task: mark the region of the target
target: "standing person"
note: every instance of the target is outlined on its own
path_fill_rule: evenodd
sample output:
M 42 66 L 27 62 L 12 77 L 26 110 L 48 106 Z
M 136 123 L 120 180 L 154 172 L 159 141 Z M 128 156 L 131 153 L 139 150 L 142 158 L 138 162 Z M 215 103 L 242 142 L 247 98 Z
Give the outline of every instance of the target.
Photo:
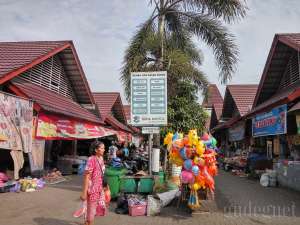
M 96 141 L 91 144 L 90 149 L 92 156 L 88 159 L 86 168 L 85 169 L 82 193 L 80 197 L 82 201 L 87 200 L 87 210 L 85 218 L 85 225 L 93 225 L 94 223 L 95 216 L 104 216 L 106 212 L 105 198 L 103 188 L 103 183 L 105 167 L 103 157 L 105 149 L 104 142 Z
M 116 146 L 115 141 L 112 141 L 112 144 L 109 148 L 109 161 L 112 161 L 113 158 L 116 158 L 116 153 L 118 149 Z

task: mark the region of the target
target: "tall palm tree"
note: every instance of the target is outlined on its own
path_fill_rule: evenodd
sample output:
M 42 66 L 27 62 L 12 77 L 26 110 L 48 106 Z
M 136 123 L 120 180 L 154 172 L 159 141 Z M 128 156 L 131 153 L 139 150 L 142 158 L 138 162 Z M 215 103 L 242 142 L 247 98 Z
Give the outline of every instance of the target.
M 246 10 L 245 2 L 242 0 L 149 0 L 150 5 L 154 7 L 153 13 L 147 21 L 141 25 L 139 29 L 133 38 L 125 54 L 121 77 L 128 99 L 130 96 L 130 72 L 137 71 L 164 70 L 168 70 L 168 83 L 174 85 L 179 79 L 187 79 L 196 83 L 200 88 L 204 88 L 207 83 L 207 77 L 198 69 L 202 62 L 201 54 L 194 44 L 193 40 L 194 36 L 200 39 L 213 49 L 214 54 L 217 66 L 220 71 L 219 75 L 222 83 L 226 83 L 231 77 L 235 70 L 238 52 L 237 47 L 234 43 L 233 37 L 222 23 L 230 23 L 236 21 L 245 16 Z M 172 92 L 170 84 L 167 88 Z

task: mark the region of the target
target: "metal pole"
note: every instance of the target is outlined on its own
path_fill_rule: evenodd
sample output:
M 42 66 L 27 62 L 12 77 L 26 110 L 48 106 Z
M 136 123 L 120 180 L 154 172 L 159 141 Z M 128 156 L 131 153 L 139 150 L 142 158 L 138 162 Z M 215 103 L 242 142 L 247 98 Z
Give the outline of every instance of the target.
M 148 166 L 149 164 L 148 168 L 149 166 L 149 175 L 152 175 L 152 144 L 153 134 L 149 134 L 149 139 L 148 143 L 149 141 L 149 146 L 148 155 L 149 161 Z

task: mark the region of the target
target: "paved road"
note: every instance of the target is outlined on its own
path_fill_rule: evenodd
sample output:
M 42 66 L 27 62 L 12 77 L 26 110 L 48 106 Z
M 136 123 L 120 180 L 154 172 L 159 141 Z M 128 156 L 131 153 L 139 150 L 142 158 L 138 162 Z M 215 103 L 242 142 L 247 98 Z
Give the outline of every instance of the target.
M 258 181 L 231 175 L 229 172 L 220 171 L 220 175 L 216 179 L 216 202 L 219 210 L 230 213 L 253 215 L 253 216 L 258 215 L 283 216 L 294 217 L 300 217 L 300 193 L 295 191 L 276 187 L 270 188 L 272 187 L 265 188 L 260 185 Z
M 228 173 L 221 172 L 217 179 L 216 202 L 217 209 L 210 213 L 191 216 L 184 207 L 177 208 L 173 207 L 169 207 L 164 209 L 160 216 L 152 217 L 131 217 L 124 215 L 115 214 L 112 207 L 107 217 L 97 218 L 96 225 L 138 225 L 142 224 L 161 225 L 175 225 L 206 224 L 215 225 L 231 225 L 241 224 L 245 225 L 278 224 L 300 224 L 299 209 L 299 193 L 284 189 L 277 188 L 267 189 L 260 187 L 257 181 L 253 181 L 233 176 Z M 42 190 L 32 193 L 10 193 L 0 194 L 0 225 L 71 225 L 82 224 L 80 219 L 72 218 L 71 214 L 78 204 L 78 198 L 81 188 L 81 181 L 79 177 L 74 176 L 70 181 L 53 186 L 49 186 Z M 253 214 L 237 213 L 229 209 L 233 206 L 241 206 L 246 208 L 251 200 L 252 206 L 261 207 L 271 205 L 283 207 L 289 207 L 293 202 L 295 205 L 295 215 L 290 214 L 286 216 L 277 215 L 273 216 L 266 216 L 259 213 Z

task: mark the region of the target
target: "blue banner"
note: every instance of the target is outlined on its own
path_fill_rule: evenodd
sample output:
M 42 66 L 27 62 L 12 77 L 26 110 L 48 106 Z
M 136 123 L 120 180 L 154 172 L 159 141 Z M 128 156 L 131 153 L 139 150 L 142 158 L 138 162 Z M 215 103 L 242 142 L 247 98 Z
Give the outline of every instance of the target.
M 270 111 L 266 113 L 260 114 L 253 118 L 252 121 L 252 131 L 253 137 L 264 136 L 281 134 L 285 134 L 286 132 L 287 111 L 287 104 L 274 108 Z

